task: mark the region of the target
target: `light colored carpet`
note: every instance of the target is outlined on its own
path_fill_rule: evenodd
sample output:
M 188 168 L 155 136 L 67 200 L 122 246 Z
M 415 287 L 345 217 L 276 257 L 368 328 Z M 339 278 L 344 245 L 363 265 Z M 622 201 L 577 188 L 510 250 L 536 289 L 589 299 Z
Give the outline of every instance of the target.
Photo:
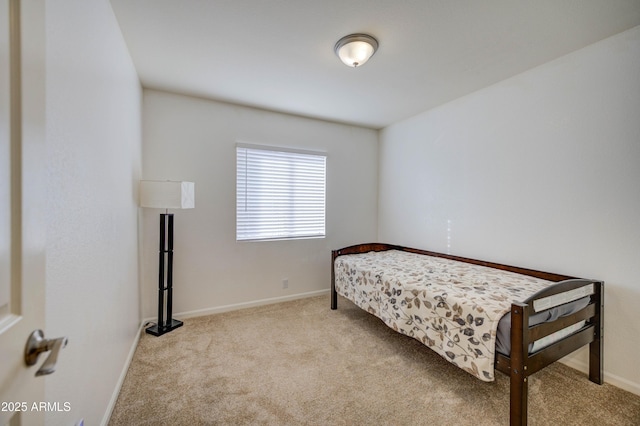
M 508 425 L 509 381 L 507 376 L 496 372 L 496 382 L 485 383 L 451 365 L 417 341 L 394 332 L 373 316 L 340 297 L 338 311 L 329 310 L 329 295 L 186 320 L 183 327 L 161 337 L 142 336 L 110 420 L 110 425 L 472 425 Z M 607 384 L 600 386 L 590 382 L 585 375 L 558 362 L 531 377 L 529 388 L 529 425 L 640 425 L 640 397 Z

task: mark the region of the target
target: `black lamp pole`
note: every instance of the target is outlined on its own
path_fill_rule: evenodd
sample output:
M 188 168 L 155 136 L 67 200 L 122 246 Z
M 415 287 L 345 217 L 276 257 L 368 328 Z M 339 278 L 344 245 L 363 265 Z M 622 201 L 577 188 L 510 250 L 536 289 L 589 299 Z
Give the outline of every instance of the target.
M 158 318 L 157 325 L 145 329 L 146 333 L 156 336 L 160 336 L 182 326 L 183 322 L 172 318 L 172 301 L 173 293 L 172 282 L 173 244 L 174 214 L 162 213 L 160 216 L 160 235 L 159 258 L 158 304 Z M 165 302 L 165 294 L 166 296 L 166 305 Z

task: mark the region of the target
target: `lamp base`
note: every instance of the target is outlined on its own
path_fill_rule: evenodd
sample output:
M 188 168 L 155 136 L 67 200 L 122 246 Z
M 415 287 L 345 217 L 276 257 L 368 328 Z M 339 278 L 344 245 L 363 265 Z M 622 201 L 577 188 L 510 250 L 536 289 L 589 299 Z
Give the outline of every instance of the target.
M 156 336 L 160 336 L 182 326 L 183 322 L 178 320 L 172 319 L 170 324 L 163 326 L 156 325 L 150 327 L 146 329 L 146 333 Z

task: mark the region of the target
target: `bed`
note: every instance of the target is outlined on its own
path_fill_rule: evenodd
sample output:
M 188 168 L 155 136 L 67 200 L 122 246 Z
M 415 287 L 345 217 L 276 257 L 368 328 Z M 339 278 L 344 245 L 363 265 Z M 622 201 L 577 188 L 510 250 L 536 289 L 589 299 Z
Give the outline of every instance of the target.
M 505 265 L 383 243 L 368 243 L 332 250 L 331 309 L 337 309 L 338 293 L 380 319 L 392 329 L 421 341 L 448 361 L 483 381 L 492 381 L 497 370 L 510 376 L 510 425 L 527 425 L 527 382 L 529 376 L 585 345 L 589 345 L 589 380 L 598 384 L 603 383 L 603 282 Z

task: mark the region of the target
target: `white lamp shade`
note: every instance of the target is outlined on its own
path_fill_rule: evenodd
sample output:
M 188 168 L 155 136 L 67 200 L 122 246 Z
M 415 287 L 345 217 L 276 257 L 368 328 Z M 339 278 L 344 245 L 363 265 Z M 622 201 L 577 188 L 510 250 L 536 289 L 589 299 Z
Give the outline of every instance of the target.
M 140 207 L 171 209 L 185 209 L 194 208 L 195 204 L 195 191 L 193 182 L 171 181 L 158 181 L 142 180 L 139 187 L 140 193 Z

